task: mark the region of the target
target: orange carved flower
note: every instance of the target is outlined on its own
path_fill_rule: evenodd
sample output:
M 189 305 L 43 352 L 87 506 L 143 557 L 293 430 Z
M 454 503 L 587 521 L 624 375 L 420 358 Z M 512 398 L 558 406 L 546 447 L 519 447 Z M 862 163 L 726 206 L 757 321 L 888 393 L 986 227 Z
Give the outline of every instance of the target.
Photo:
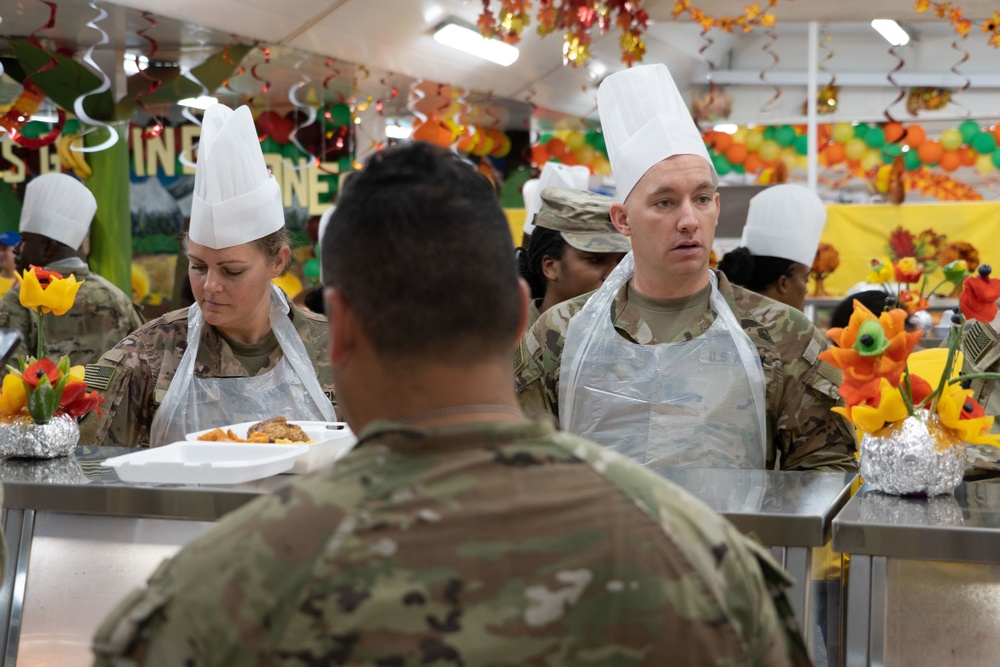
M 855 299 L 853 312 L 847 327 L 832 329 L 826 334 L 838 345 L 821 353 L 820 358 L 843 371 L 845 383 L 859 386 L 878 378 L 884 378 L 894 387 L 898 387 L 908 356 L 924 332 L 920 331 L 909 333 L 905 332 L 906 310 L 896 309 L 882 313 L 878 317 Z M 858 349 L 859 329 L 864 322 L 875 319 L 881 326 L 887 345 L 880 354 L 864 354 Z

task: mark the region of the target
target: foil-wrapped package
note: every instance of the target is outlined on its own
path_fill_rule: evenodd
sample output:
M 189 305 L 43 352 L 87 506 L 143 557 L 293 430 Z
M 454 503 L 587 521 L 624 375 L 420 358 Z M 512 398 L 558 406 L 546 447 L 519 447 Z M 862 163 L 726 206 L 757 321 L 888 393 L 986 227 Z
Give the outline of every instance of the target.
M 39 424 L 27 417 L 19 418 L 9 422 L 0 422 L 0 456 L 10 458 L 40 458 L 45 459 L 66 456 L 72 453 L 78 442 L 80 434 L 78 425 L 75 419 L 67 415 L 58 415 L 45 424 Z
M 62 484 L 73 485 L 86 484 L 90 482 L 77 459 L 72 456 L 44 459 L 30 459 L 24 458 L 10 459 L 0 463 L 0 482 L 24 482 L 50 484 Z
M 966 461 L 965 444 L 949 429 L 941 424 L 936 416 L 929 417 L 925 411 L 885 428 L 879 435 L 865 434 L 861 442 L 860 457 L 860 472 L 866 483 L 885 493 L 900 495 L 936 495 L 952 493 L 962 480 Z

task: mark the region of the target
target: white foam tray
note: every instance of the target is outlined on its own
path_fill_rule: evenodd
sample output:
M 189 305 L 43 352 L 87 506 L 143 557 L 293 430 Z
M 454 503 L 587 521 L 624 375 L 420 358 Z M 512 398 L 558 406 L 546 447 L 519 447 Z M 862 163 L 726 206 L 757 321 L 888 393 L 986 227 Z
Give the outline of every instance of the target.
M 345 422 L 299 421 L 292 421 L 288 423 L 298 425 L 314 443 L 303 445 L 309 449 L 298 457 L 289 472 L 293 474 L 304 474 L 328 466 L 351 450 L 358 440 Z M 249 428 L 257 422 L 246 422 L 232 425 L 219 427 L 224 431 L 231 430 L 239 437 L 245 439 Z M 187 441 L 196 441 L 200 444 L 213 444 L 209 442 L 198 441 L 198 437 L 213 430 L 212 428 L 185 435 Z M 288 447 L 287 443 L 276 446 Z
M 234 484 L 273 476 L 290 470 L 298 457 L 304 454 L 308 445 L 287 445 L 244 443 L 195 443 L 183 441 L 156 448 L 147 449 L 105 460 L 103 465 L 114 469 L 120 480 L 130 482 L 172 484 Z

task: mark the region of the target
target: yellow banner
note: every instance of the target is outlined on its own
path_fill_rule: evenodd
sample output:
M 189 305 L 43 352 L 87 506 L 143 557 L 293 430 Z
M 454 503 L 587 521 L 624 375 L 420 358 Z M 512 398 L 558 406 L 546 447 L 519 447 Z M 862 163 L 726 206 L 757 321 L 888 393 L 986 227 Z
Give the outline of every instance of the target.
M 945 236 L 942 248 L 951 243 L 961 241 L 971 244 L 978 252 L 980 262 L 1000 268 L 1000 202 L 983 203 L 959 203 L 888 205 L 827 205 L 828 215 L 821 242 L 832 244 L 839 253 L 839 267 L 824 280 L 823 287 L 830 296 L 843 296 L 854 284 L 867 280 L 870 259 L 889 255 L 889 235 L 899 226 L 917 235 L 930 228 L 936 234 Z M 939 269 L 928 277 L 928 290 L 944 278 Z M 815 293 L 815 284 L 811 284 L 810 294 Z M 937 293 L 947 292 L 946 287 L 941 287 Z

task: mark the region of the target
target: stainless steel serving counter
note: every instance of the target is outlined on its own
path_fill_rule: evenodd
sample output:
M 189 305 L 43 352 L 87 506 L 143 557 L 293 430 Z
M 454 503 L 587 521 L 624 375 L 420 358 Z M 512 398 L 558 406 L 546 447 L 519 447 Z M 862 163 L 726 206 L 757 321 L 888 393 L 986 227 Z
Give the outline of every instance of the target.
M 222 516 L 262 494 L 276 490 L 295 478 L 284 475 L 246 484 L 226 486 L 135 485 L 121 482 L 112 469 L 99 465 L 103 460 L 133 450 L 103 447 L 76 448 L 75 456 L 49 460 L 0 460 L 0 477 L 5 493 L 2 521 L 8 549 L 8 563 L 0 591 L 0 665 L 48 665 L 66 667 L 90 664 L 89 642 L 98 623 L 129 590 L 142 584 L 158 565 Z
M 846 639 L 847 665 L 997 665 L 1000 654 L 1000 483 L 964 483 L 953 494 L 928 498 L 908 498 L 886 495 L 864 485 L 833 521 L 833 549 L 850 554 Z
M 653 470 L 663 477 L 683 488 L 731 521 L 742 532 L 755 535 L 795 579 L 789 598 L 813 659 L 818 665 L 839 664 L 841 603 L 840 598 L 842 567 L 841 559 L 830 551 L 831 528 L 834 518 L 849 499 L 854 473 L 790 472 L 754 470 L 665 468 Z M 816 555 L 824 560 L 825 570 L 817 581 L 811 580 Z

